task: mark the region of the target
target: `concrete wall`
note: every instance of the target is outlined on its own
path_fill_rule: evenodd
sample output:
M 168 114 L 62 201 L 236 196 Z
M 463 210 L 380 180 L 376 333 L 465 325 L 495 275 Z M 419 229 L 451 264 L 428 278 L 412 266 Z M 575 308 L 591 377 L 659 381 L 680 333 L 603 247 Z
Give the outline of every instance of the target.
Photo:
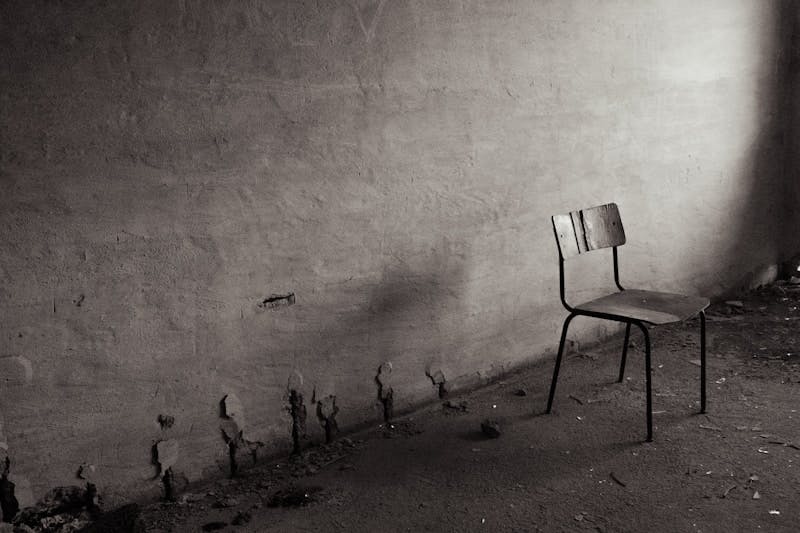
M 220 433 L 220 399 L 233 392 L 243 403 L 245 436 L 269 453 L 288 449 L 287 385 L 293 373 L 301 374 L 312 440 L 321 438 L 312 400 L 335 395 L 342 427 L 381 418 L 375 374 L 389 360 L 397 410 L 437 398 L 430 374 L 442 373 L 451 387 L 471 385 L 553 352 L 563 314 L 557 295 L 557 259 L 549 215 L 614 200 L 620 205 L 630 242 L 621 253 L 627 284 L 714 295 L 748 282 L 780 259 L 784 136 L 780 103 L 781 2 L 752 1 L 409 1 L 357 0 L 69 2 L 19 0 L 0 3 L 0 392 L 2 431 L 23 505 L 55 485 L 72 484 L 81 463 L 95 465 L 94 478 L 107 498 L 158 494 L 150 446 L 159 439 L 176 438 L 181 448 L 174 470 L 192 480 L 226 471 L 228 451 Z M 590 287 L 609 280 L 605 253 L 569 267 L 576 301 L 598 293 Z M 586 322 L 573 335 L 586 342 L 612 330 Z M 266 297 L 294 292 L 296 304 L 270 307 Z M 173 428 L 160 429 L 158 414 L 174 416 Z

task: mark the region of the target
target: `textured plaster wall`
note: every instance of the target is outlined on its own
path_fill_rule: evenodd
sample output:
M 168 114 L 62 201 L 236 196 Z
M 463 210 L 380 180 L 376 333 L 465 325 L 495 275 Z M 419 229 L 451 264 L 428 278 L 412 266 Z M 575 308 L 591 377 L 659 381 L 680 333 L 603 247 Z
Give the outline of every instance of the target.
M 390 360 L 396 409 L 437 397 L 429 373 L 456 387 L 479 382 L 553 352 L 564 313 L 558 301 L 556 251 L 548 217 L 553 213 L 611 201 L 620 205 L 630 244 L 622 250 L 623 278 L 633 285 L 714 295 L 751 280 L 780 259 L 783 163 L 781 3 L 764 1 L 405 1 L 359 0 L 64 2 L 20 0 L 0 3 L 0 418 L 20 501 L 27 504 L 53 486 L 73 483 L 80 464 L 95 465 L 94 479 L 107 497 L 158 494 L 150 446 L 159 439 L 176 439 L 180 447 L 174 470 L 192 480 L 226 471 L 228 454 L 220 430 L 220 399 L 232 392 L 242 401 L 237 417 L 247 439 L 264 443 L 263 454 L 288 449 L 290 434 L 286 387 L 292 375 L 307 404 L 311 437 L 320 439 L 313 400 L 335 395 L 340 426 L 381 418 L 375 378 L 379 365 Z M 609 256 L 599 254 L 569 268 L 576 301 L 591 295 Z M 588 322 L 573 335 L 587 342 L 608 330 Z M 264 298 L 293 291 L 297 303 L 270 308 Z M 159 428 L 159 413 L 176 418 L 170 429 Z

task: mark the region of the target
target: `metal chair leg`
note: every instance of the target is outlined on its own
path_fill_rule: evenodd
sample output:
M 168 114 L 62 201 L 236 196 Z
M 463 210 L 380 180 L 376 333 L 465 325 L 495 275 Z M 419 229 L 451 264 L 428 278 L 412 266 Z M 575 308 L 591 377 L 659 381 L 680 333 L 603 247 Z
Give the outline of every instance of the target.
M 619 373 L 618 382 L 622 382 L 624 377 L 625 366 L 630 334 L 631 324 L 629 321 L 626 326 L 625 338 L 623 348 L 621 360 Z
M 568 328 L 571 321 L 576 315 L 571 313 L 566 319 L 562 328 L 562 333 L 554 370 L 548 401 L 546 413 L 550 414 L 555 392 L 560 366 L 565 345 Z
M 637 326 L 641 329 L 644 336 L 645 342 L 646 389 L 646 406 L 647 428 L 647 442 L 652 442 L 653 438 L 652 421 L 652 390 L 651 367 L 651 350 L 649 334 L 646 327 L 642 323 L 637 323 Z
M 701 343 L 700 341 L 701 355 L 700 359 L 701 361 L 701 402 L 700 413 L 706 413 L 706 321 L 705 312 L 701 310 L 700 314 L 701 336 Z

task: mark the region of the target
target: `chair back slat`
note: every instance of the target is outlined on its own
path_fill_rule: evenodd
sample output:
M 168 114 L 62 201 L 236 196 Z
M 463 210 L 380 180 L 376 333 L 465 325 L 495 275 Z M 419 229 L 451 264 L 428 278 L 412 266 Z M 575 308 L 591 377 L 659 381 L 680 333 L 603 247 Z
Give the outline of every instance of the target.
M 618 208 L 615 202 L 603 205 L 571 212 L 567 214 L 553 216 L 552 221 L 562 258 L 566 259 L 585 252 L 610 247 L 619 246 L 625 244 L 625 235 Z

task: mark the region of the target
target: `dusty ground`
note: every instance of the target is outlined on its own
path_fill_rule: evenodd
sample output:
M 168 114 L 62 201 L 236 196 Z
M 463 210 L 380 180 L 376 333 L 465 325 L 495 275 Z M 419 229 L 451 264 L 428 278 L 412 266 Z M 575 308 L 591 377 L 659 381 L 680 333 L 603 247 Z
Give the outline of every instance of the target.
M 720 303 L 709 310 L 709 414 L 699 416 L 699 327 L 697 322 L 653 329 L 655 442 L 646 445 L 642 342 L 633 335 L 626 382 L 615 384 L 621 338 L 565 359 L 552 415 L 543 415 L 552 367 L 552 360 L 489 387 L 394 421 L 394 429 L 378 428 L 337 440 L 335 445 L 309 448 L 303 457 L 246 471 L 237 480 L 226 480 L 195 489 L 175 503 L 150 505 L 142 515 L 148 531 L 462 531 L 799 531 L 800 523 L 797 493 L 800 479 L 800 406 L 798 399 L 800 364 L 797 341 L 800 324 L 800 292 L 776 286 L 749 294 L 741 309 Z M 481 434 L 481 421 L 489 417 L 500 420 L 501 437 L 492 439 Z

